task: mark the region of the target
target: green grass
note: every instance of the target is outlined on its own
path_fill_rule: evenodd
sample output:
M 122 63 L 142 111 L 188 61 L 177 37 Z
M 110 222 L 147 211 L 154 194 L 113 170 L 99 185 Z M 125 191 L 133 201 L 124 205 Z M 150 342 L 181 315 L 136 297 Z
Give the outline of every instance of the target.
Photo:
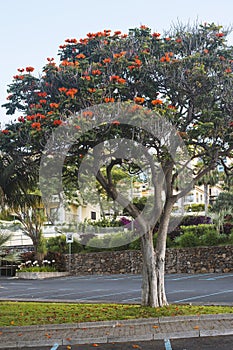
M 233 307 L 227 306 L 202 306 L 180 305 L 171 305 L 166 307 L 160 308 L 143 307 L 139 305 L 105 304 L 79 304 L 57 303 L 18 302 L 0 302 L 0 326 L 15 326 L 38 325 L 51 324 L 76 323 L 90 321 L 120 320 L 127 319 L 144 318 L 166 316 L 193 315 L 208 314 L 233 313 Z

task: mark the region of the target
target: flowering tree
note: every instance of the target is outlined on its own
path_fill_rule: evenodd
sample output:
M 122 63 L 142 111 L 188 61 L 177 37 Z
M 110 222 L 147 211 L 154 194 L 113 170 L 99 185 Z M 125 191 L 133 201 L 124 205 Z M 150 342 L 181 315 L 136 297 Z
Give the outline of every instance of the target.
M 27 150 L 33 157 L 42 153 L 48 140 L 55 129 L 67 126 L 70 116 L 74 116 L 72 126 L 79 137 L 73 144 L 65 161 L 63 169 L 64 180 L 69 191 L 73 186 L 80 166 L 88 151 L 107 139 L 122 138 L 139 142 L 151 151 L 146 159 L 152 175 L 152 185 L 154 189 L 153 209 L 148 220 L 140 216 L 137 207 L 131 203 L 126 202 L 124 196 L 120 196 L 112 180 L 112 172 L 115 167 L 122 167 L 134 175 L 141 170 L 139 165 L 125 156 L 115 156 L 114 152 L 110 153 L 111 160 L 105 165 L 106 171 L 97 170 L 95 174 L 98 181 L 110 197 L 122 205 L 132 217 L 138 219 L 140 229 L 144 232 L 142 236 L 143 272 L 142 305 L 165 306 L 167 302 L 164 286 L 164 272 L 166 240 L 172 208 L 175 202 L 189 192 L 193 184 L 212 169 L 227 156 L 232 158 L 232 119 L 233 105 L 231 95 L 233 85 L 232 64 L 232 47 L 228 46 L 226 39 L 228 31 L 214 24 L 206 24 L 192 27 L 182 26 L 174 28 L 164 36 L 153 32 L 146 26 L 129 30 L 128 34 L 106 30 L 96 33 L 88 33 L 85 39 L 68 39 L 59 47 L 60 63 L 56 64 L 54 58 L 48 58 L 41 78 L 33 77 L 33 67 L 20 68 L 9 88 L 8 102 L 4 105 L 8 114 L 14 114 L 16 110 L 23 112 L 17 122 L 10 124 L 1 132 L 1 146 L 6 152 Z M 178 166 L 166 144 L 161 141 L 162 137 L 169 139 L 172 130 L 160 130 L 161 135 L 154 135 L 152 131 L 155 112 L 161 120 L 166 120 L 174 125 L 177 136 L 186 146 L 189 153 L 190 160 Z M 92 125 L 96 117 L 92 106 L 105 104 L 111 112 L 111 104 L 125 103 L 131 124 L 124 125 L 122 117 L 82 133 L 82 128 L 88 124 Z M 194 171 L 192 180 L 178 188 L 177 179 L 182 171 L 190 166 L 189 162 L 202 159 L 202 166 Z M 153 247 L 153 227 L 149 222 L 158 223 L 158 237 L 156 247 Z M 100 147 L 93 157 L 98 161 L 103 149 Z M 163 184 L 160 180 L 161 173 L 157 168 L 158 161 L 163 173 Z M 179 146 L 175 141 L 173 147 L 177 153 Z M 161 199 L 166 186 L 165 199 Z M 155 221 L 154 212 L 159 213 Z M 136 118 L 138 125 L 133 124 Z M 127 149 L 128 143 L 122 146 Z M 96 163 L 92 163 L 94 169 Z

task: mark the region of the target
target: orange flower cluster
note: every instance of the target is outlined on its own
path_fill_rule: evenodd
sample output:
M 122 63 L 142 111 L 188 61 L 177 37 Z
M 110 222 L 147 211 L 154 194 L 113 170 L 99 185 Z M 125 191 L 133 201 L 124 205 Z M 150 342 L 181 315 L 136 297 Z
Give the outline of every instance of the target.
M 224 36 L 224 33 L 216 33 L 216 37 L 220 38 Z
M 50 103 L 50 107 L 55 109 L 59 108 L 59 103 Z
M 92 70 L 92 74 L 95 75 L 100 75 L 103 73 L 98 69 L 94 70 Z
M 75 95 L 78 91 L 78 89 L 72 88 L 68 90 L 67 90 L 65 94 L 68 96 L 69 96 L 73 99 Z
M 23 80 L 24 78 L 24 76 L 22 75 L 16 75 L 12 77 L 16 80 Z
M 113 57 L 117 59 L 118 58 L 120 58 L 126 55 L 126 51 L 122 51 L 122 52 L 114 54 L 113 53 Z
M 159 38 L 161 34 L 160 33 L 156 33 L 156 32 L 152 34 L 152 37 Z
M 65 42 L 73 44 L 76 44 L 77 43 L 77 39 L 73 38 L 74 39 L 66 39 Z
M 91 79 L 92 78 L 88 75 L 84 75 L 83 77 L 82 75 L 82 79 L 84 79 L 90 81 Z
M 42 99 L 38 101 L 40 102 L 38 103 L 42 104 L 46 104 L 47 101 L 44 99 Z
M 87 90 L 91 93 L 97 92 L 96 91 L 96 89 L 94 88 L 90 88 Z
M 120 122 L 117 120 L 115 120 L 111 123 L 114 125 L 118 125 L 116 126 L 120 125 Z
M 88 39 L 84 38 L 86 39 L 81 39 L 79 40 L 80 44 L 85 45 L 87 45 L 88 41 Z
M 35 122 L 31 124 L 31 127 L 34 129 L 39 130 L 37 131 L 41 130 L 41 123 L 39 122 Z
M 75 58 L 80 59 L 84 59 L 86 56 L 82 53 L 79 54 L 75 56 L 77 57 Z
M 2 131 L 3 134 L 8 134 L 9 132 L 9 130 L 7 129 L 5 129 L 3 130 Z
M 139 58 L 138 60 L 138 55 L 134 60 L 135 63 L 127 67 L 131 70 L 138 68 L 142 65 L 142 62 Z
M 25 118 L 29 121 L 30 121 L 34 120 L 38 118 L 43 119 L 47 118 L 46 117 L 45 115 L 40 113 L 35 113 L 37 114 L 29 115 Z
M 34 68 L 30 66 L 26 67 L 26 72 L 30 72 L 29 73 L 34 71 Z
M 55 120 L 54 119 L 53 124 L 54 126 L 58 126 L 62 124 L 62 121 L 59 119 Z
M 159 99 L 154 99 L 156 100 L 152 100 L 151 103 L 151 104 L 155 106 L 155 105 L 159 105 L 163 104 L 163 101 Z
M 40 104 L 30 104 L 30 108 L 33 109 L 41 109 L 42 107 L 42 105 Z
M 105 63 L 110 63 L 111 62 L 111 58 L 105 58 L 103 61 L 103 63 L 107 64 Z
M 173 53 L 172 52 L 169 52 L 165 53 L 165 56 L 163 56 L 160 58 L 160 62 L 170 62 L 170 57 L 174 56 L 173 55 Z
M 106 103 L 110 103 L 116 101 L 114 100 L 116 99 L 112 98 L 105 97 L 104 100 Z
M 59 88 L 58 87 L 59 92 L 63 93 L 64 91 L 64 94 L 67 90 L 67 88 L 63 87 Z
M 134 99 L 135 103 L 142 104 L 145 102 L 145 98 L 141 97 L 135 97 Z
M 126 82 L 126 80 L 117 75 L 112 75 L 114 76 L 110 76 L 110 78 L 109 78 L 111 82 L 115 82 L 121 84 L 125 84 Z
M 226 74 L 227 73 L 231 73 L 232 71 L 233 70 L 229 67 L 230 68 L 225 69 Z
M 92 117 L 94 113 L 91 111 L 83 111 L 82 115 L 84 116 L 82 117 Z
M 126 82 L 126 80 L 120 77 L 118 76 L 120 75 L 111 75 L 109 79 L 110 81 L 120 84 L 125 84 Z
M 37 92 L 37 95 L 40 97 L 44 97 L 44 99 L 47 95 L 47 93 L 45 92 Z
M 77 62 L 73 63 L 75 62 L 70 62 L 67 60 L 63 60 L 61 63 L 61 65 L 65 67 L 68 66 L 76 66 L 80 64 Z
M 60 45 L 59 47 L 60 49 L 64 49 L 68 46 L 64 44 L 65 45 Z

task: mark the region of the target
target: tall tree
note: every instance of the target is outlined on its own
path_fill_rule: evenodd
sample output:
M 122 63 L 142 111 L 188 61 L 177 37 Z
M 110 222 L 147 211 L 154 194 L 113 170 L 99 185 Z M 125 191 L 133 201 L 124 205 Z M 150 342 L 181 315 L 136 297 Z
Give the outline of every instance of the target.
M 189 26 L 180 25 L 173 28 L 163 36 L 159 33 L 154 33 L 146 26 L 129 30 L 128 34 L 106 30 L 96 33 L 88 33 L 85 39 L 66 39 L 65 44 L 60 46 L 59 54 L 61 60 L 58 66 L 52 57 L 43 69 L 43 78 L 33 77 L 33 67 L 20 68 L 9 88 L 8 101 L 5 106 L 9 115 L 20 109 L 23 115 L 1 132 L 1 146 L 8 152 L 16 149 L 21 151 L 26 149 L 32 156 L 41 155 L 48 140 L 53 135 L 49 166 L 55 169 L 60 160 L 63 165 L 63 179 L 70 189 L 70 182 L 76 183 L 80 167 L 89 151 L 93 149 L 89 170 L 94 172 L 97 180 L 109 196 L 123 206 L 133 218 L 137 219 L 142 236 L 143 272 L 142 305 L 161 306 L 167 304 L 164 282 L 166 239 L 173 205 L 180 198 L 187 194 L 195 183 L 212 169 L 226 156 L 232 157 L 232 119 L 233 105 L 231 96 L 233 87 L 232 62 L 233 47 L 227 45 L 228 31 L 214 24 Z M 154 192 L 153 209 L 146 218 L 141 216 L 136 206 L 120 194 L 113 182 L 112 173 L 115 167 L 122 167 L 129 172 L 138 172 L 142 167 L 137 161 L 137 157 L 144 158 L 144 163 L 150 170 Z M 202 167 L 195 172 L 191 181 L 187 178 L 187 169 L 192 170 L 192 161 L 202 159 Z M 156 247 L 153 247 L 153 233 L 157 220 L 159 224 Z M 132 142 L 140 143 L 148 152 L 139 147 L 136 155 L 132 151 Z M 69 139 L 70 127 L 73 128 L 72 141 L 67 147 L 65 141 Z M 182 152 L 182 145 L 186 145 L 189 155 L 189 160 Z M 98 113 L 103 114 L 104 106 L 106 121 L 100 118 L 97 126 Z M 103 150 L 106 139 L 111 146 L 109 151 Z M 99 161 L 107 169 L 105 174 L 99 167 Z M 180 177 L 182 180 L 177 192 L 177 181 Z M 123 154 L 117 151 L 117 147 L 124 150 Z M 111 117 L 111 113 L 117 116 L 114 121 Z M 59 134 L 54 132 L 59 126 Z M 67 157 L 62 156 L 66 149 Z M 111 141 L 118 139 L 118 144 Z M 52 176 L 48 169 L 47 175 Z

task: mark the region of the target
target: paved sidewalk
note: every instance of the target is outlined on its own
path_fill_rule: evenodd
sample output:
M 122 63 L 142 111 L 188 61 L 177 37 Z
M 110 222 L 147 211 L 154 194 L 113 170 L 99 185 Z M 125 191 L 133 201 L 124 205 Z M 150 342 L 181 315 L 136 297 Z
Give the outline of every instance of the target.
M 59 345 L 89 344 L 96 343 L 109 343 L 116 342 L 139 341 L 166 339 L 213 336 L 226 335 L 233 335 L 233 314 L 220 314 L 218 315 L 184 316 L 142 319 L 119 321 L 92 322 L 73 324 L 51 325 L 23 327 L 4 327 L 0 328 L 0 349 L 20 348 L 25 349 L 30 346 L 53 346 L 55 343 Z

